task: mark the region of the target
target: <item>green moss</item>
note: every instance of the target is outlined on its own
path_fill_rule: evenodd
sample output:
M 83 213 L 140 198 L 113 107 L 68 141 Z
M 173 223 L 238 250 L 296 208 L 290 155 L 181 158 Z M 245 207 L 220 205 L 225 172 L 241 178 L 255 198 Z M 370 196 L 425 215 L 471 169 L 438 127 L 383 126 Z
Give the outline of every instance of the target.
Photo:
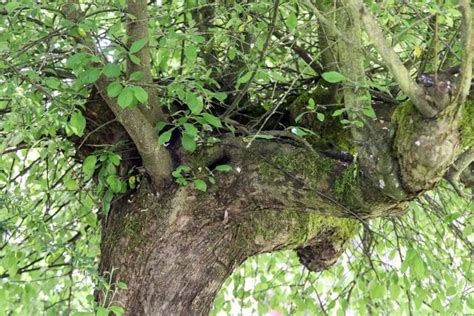
M 464 103 L 462 110 L 462 115 L 459 127 L 461 135 L 461 147 L 466 148 L 470 147 L 474 145 L 474 100 L 470 99 Z
M 408 101 L 399 105 L 396 109 L 392 115 L 391 121 L 397 125 L 397 129 L 395 144 L 402 142 L 413 135 L 417 124 L 414 124 L 414 122 L 418 122 L 423 120 L 422 116 L 416 109 L 411 101 Z
M 358 170 L 356 165 L 352 164 L 341 173 L 337 178 L 334 185 L 334 197 L 342 203 L 352 208 L 358 208 L 362 206 L 364 202 L 363 199 L 363 194 L 358 184 Z
M 332 116 L 335 110 L 343 108 L 343 106 L 337 107 L 332 106 L 324 108 L 324 104 L 330 103 L 333 98 L 329 89 L 322 85 L 318 85 L 312 92 L 307 91 L 297 97 L 288 107 L 294 118 L 307 110 L 307 106 L 310 98 L 312 98 L 317 106 L 316 111 L 324 115 L 324 119 L 322 122 L 317 119 L 315 113 L 308 113 L 303 116 L 299 124 L 315 132 L 316 136 L 311 136 L 307 137 L 307 141 L 315 148 L 322 149 L 335 149 L 342 150 L 347 152 L 354 153 L 355 149 L 351 141 L 350 129 L 344 127 L 340 122 L 341 116 L 336 117 Z
M 250 216 L 248 225 L 243 225 L 240 232 L 244 242 L 254 243 L 264 245 L 268 242 L 275 244 L 280 243 L 289 247 L 297 247 L 306 244 L 310 239 L 331 231 L 331 237 L 334 241 L 347 240 L 355 235 L 357 231 L 357 221 L 353 219 L 316 214 L 311 212 L 304 212 L 300 210 L 283 210 L 281 211 L 264 211 L 266 214 L 259 212 Z M 245 236 L 256 236 L 255 239 L 247 240 Z
M 302 174 L 309 179 L 312 184 L 317 184 L 321 179 L 329 174 L 335 166 L 334 160 L 315 153 L 311 154 L 301 150 L 291 154 L 279 154 L 272 158 L 272 162 L 279 168 L 290 173 L 297 173 Z
M 112 233 L 107 234 L 104 241 L 105 244 L 107 249 L 113 249 L 116 245 L 118 242 L 120 238 L 119 233 L 116 231 L 114 230 L 110 232 Z
M 142 235 L 142 231 L 144 227 L 145 219 L 146 218 L 139 217 L 135 217 L 128 220 L 125 226 L 125 231 L 129 237 L 130 239 L 129 243 L 128 244 L 128 248 L 131 249 L 139 248 L 139 246 L 143 243 L 144 239 Z

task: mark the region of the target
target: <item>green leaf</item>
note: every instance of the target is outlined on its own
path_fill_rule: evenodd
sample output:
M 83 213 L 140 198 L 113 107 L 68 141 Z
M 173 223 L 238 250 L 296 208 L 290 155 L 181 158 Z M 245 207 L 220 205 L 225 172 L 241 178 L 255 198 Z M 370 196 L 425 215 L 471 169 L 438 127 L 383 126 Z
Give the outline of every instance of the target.
M 117 283 L 117 287 L 121 289 L 128 289 L 128 287 L 126 283 L 125 282 L 121 282 L 121 281 Z
M 67 190 L 74 191 L 79 189 L 79 185 L 78 182 L 73 179 L 69 178 L 68 178 L 64 180 L 64 184 Z
M 103 70 L 105 76 L 112 78 L 120 76 L 121 72 L 121 69 L 119 65 L 115 64 L 106 64 Z
M 110 97 L 117 97 L 121 92 L 123 88 L 123 87 L 120 82 L 115 81 L 111 83 L 110 83 L 107 88 L 107 95 Z
M 130 54 L 133 54 L 141 50 L 146 44 L 148 40 L 146 37 L 141 39 L 140 39 L 136 41 L 133 43 L 132 44 L 129 51 Z
M 332 115 L 332 116 L 336 117 L 334 116 L 340 116 L 343 112 L 344 114 L 345 109 L 339 109 L 335 111 L 334 111 Z
M 218 128 L 222 127 L 222 125 L 220 119 L 217 117 L 208 113 L 203 113 L 202 115 L 206 122 L 213 126 Z
M 69 126 L 74 134 L 81 137 L 83 134 L 86 125 L 86 121 L 84 117 L 81 112 L 80 112 L 75 111 L 71 116 L 70 121 L 70 125 Z
M 232 166 L 224 164 L 225 165 L 219 165 L 215 167 L 215 170 L 217 171 L 224 172 L 228 172 L 233 170 Z
M 69 57 L 66 63 L 66 67 L 75 70 L 77 70 L 86 65 L 90 59 L 91 56 L 89 54 L 82 52 L 80 52 Z
M 198 130 L 193 124 L 189 123 L 183 123 L 183 126 L 187 134 L 191 136 L 196 137 L 198 136 Z
M 301 120 L 303 116 L 307 114 L 309 112 L 302 112 L 304 113 L 300 113 L 295 119 L 296 124 L 297 123 Z
M 344 80 L 345 79 L 346 79 L 343 75 L 338 72 L 334 71 L 330 71 L 332 72 L 326 72 L 322 74 L 323 79 L 330 83 L 336 83 Z
M 236 53 L 236 49 L 233 47 L 232 46 L 229 50 L 228 54 L 228 58 L 232 61 L 235 59 Z
M 203 108 L 203 102 L 201 97 L 197 97 L 191 92 L 187 92 L 186 95 L 186 101 L 189 108 L 193 114 L 200 114 Z
M 293 126 L 293 127 L 290 128 L 290 131 L 294 134 L 298 136 L 303 137 L 309 134 L 302 128 Z
M 125 87 L 120 93 L 118 97 L 118 103 L 121 108 L 126 108 L 132 105 L 134 100 L 134 91 L 132 87 Z
M 384 296 L 385 292 L 385 288 L 378 282 L 376 280 L 372 287 L 370 293 L 371 298 L 376 299 L 382 299 Z
M 313 98 L 309 98 L 308 103 L 307 109 L 310 110 L 314 110 L 315 108 L 315 102 Z
M 195 188 L 198 190 L 205 192 L 207 191 L 207 185 L 205 181 L 199 179 L 195 179 L 193 182 Z
M 219 92 L 215 94 L 214 97 L 220 101 L 221 102 L 222 102 L 227 98 L 227 94 L 223 92 Z
M 184 165 L 180 165 L 172 172 L 172 176 L 176 178 L 182 177 L 182 172 L 187 172 L 191 171 L 191 167 Z
M 288 26 L 290 30 L 294 30 L 296 28 L 298 20 L 297 21 L 297 16 L 292 12 L 291 11 L 286 20 Z
M 111 175 L 107 177 L 106 181 L 113 193 L 118 193 L 120 192 L 122 188 L 122 184 L 120 178 L 119 178 L 115 175 Z
M 95 169 L 97 161 L 97 156 L 95 155 L 90 155 L 86 157 L 83 162 L 83 171 L 85 179 L 86 180 L 90 179 L 95 171 Z
M 159 136 L 158 140 L 158 144 L 160 145 L 164 145 L 166 143 L 170 141 L 172 134 L 173 129 L 170 129 Z
M 44 81 L 46 85 L 47 86 L 52 89 L 56 89 L 60 86 L 61 82 L 57 79 L 52 77 L 47 77 Z
M 132 73 L 129 78 L 129 81 L 138 81 L 142 79 L 143 79 L 144 75 L 145 74 L 141 71 L 136 71 Z
M 323 113 L 317 112 L 317 119 L 322 122 L 325 120 L 325 115 Z
M 100 306 L 97 308 L 96 315 L 97 316 L 108 316 L 109 312 L 109 310 L 107 308 Z
M 155 129 L 158 134 L 167 124 L 168 123 L 165 123 L 167 122 L 162 121 L 158 122 L 155 126 Z
M 144 104 L 146 104 L 148 100 L 148 93 L 140 86 L 134 86 L 132 87 L 135 98 L 141 103 Z
M 196 150 L 197 145 L 194 137 L 186 133 L 182 135 L 181 140 L 182 145 L 185 150 L 192 153 L 193 152 Z
M 367 106 L 369 107 L 364 107 L 362 110 L 363 114 L 369 117 L 374 119 L 376 118 L 376 114 L 374 110 L 371 106 Z
M 364 127 L 364 123 L 362 121 L 356 120 L 352 122 L 354 123 L 356 127 L 361 128 L 362 128 Z
M 141 61 L 136 55 L 130 54 L 128 56 L 130 60 L 133 64 L 140 65 L 141 65 Z
M 120 316 L 124 314 L 124 309 L 122 307 L 116 306 L 111 306 L 109 310 L 118 316 Z
M 249 81 L 251 77 L 253 72 L 251 71 L 248 72 L 244 75 L 238 79 L 238 82 L 239 84 L 248 82 Z
M 97 68 L 93 67 L 92 67 L 79 74 L 78 79 L 87 84 L 91 84 L 98 80 L 101 74 L 101 70 Z
M 187 60 L 192 61 L 193 61 L 196 59 L 197 55 L 197 47 L 193 45 L 187 45 L 184 49 L 184 53 Z

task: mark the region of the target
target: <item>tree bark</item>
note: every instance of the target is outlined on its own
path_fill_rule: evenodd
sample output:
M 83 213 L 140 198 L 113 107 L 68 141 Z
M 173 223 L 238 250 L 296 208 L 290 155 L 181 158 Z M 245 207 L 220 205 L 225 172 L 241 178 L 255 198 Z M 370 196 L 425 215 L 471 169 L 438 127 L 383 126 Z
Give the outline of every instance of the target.
M 343 250 L 345 244 L 357 230 L 357 220 L 341 217 L 352 213 L 357 218 L 356 209 L 352 210 L 340 204 L 343 199 L 353 199 L 340 181 L 333 181 L 352 168 L 347 162 L 333 160 L 290 144 L 260 141 L 254 148 L 246 149 L 241 141 L 231 139 L 198 155 L 184 159 L 183 164 L 207 166 L 211 168 L 223 160 L 234 166 L 233 172 L 219 174 L 215 172 L 217 183 L 209 186 L 208 192 L 197 191 L 190 185 L 182 187 L 173 184 L 159 196 L 145 178 L 138 191 L 115 202 L 107 218 L 103 222 L 103 237 L 100 269 L 103 273 L 114 270 L 113 280 L 126 282 L 129 290 L 120 290 L 112 303 L 124 306 L 127 315 L 204 315 L 209 312 L 215 295 L 229 274 L 248 257 L 261 253 L 284 249 L 298 249 L 303 262 L 313 270 L 321 270 L 334 263 Z M 106 305 L 104 296 L 99 293 L 99 300 Z M 193 161 L 198 157 L 208 157 L 200 162 Z

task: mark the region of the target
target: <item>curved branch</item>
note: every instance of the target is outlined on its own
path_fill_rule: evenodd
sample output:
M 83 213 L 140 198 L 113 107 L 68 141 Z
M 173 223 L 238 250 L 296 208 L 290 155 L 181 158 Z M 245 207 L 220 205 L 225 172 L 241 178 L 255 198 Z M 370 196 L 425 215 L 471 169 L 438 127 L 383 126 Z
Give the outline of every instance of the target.
M 385 38 L 379 26 L 373 17 L 367 9 L 361 0 L 349 0 L 350 5 L 355 6 L 359 12 L 359 16 L 363 25 L 373 44 L 384 60 L 387 66 L 402 90 L 414 103 L 417 109 L 424 117 L 431 118 L 435 116 L 439 112 L 426 101 L 423 90 L 415 82 L 410 76 L 408 71 L 398 56 L 394 51 L 387 43 Z
M 109 83 L 104 75 L 102 76 L 94 83 L 103 98 L 118 120 L 124 127 L 134 142 L 143 160 L 144 166 L 152 178 L 157 187 L 162 187 L 170 177 L 172 169 L 172 160 L 168 151 L 163 147 L 158 145 L 158 137 L 151 123 L 146 114 L 141 112 L 138 108 L 121 108 L 116 101 L 108 96 L 106 90 Z M 79 1 L 75 0 L 68 0 L 64 6 L 63 10 L 67 18 L 73 21 L 78 21 L 82 15 L 81 11 Z M 97 49 L 92 37 L 83 37 L 75 39 L 82 43 L 89 52 L 99 56 Z

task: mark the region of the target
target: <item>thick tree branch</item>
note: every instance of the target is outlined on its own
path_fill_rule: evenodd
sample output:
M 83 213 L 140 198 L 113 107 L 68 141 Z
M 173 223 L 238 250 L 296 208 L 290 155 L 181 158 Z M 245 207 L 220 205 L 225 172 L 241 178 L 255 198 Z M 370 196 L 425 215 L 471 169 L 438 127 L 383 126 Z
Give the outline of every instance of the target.
M 366 83 L 366 78 L 364 66 L 364 54 L 359 50 L 351 49 L 351 45 L 341 40 L 339 49 L 341 70 L 344 74 L 352 83 L 344 85 L 344 102 L 349 114 L 354 119 L 358 119 L 364 123 L 364 128 L 359 128 L 354 124 L 351 129 L 352 134 L 358 149 L 360 166 L 364 172 L 372 182 L 375 187 L 389 197 L 398 200 L 403 199 L 407 197 L 398 174 L 399 167 L 397 161 L 391 154 L 392 150 L 389 132 L 377 128 L 374 120 L 363 114 L 363 109 L 371 108 L 371 99 Z M 360 12 L 354 4 L 350 4 L 346 7 L 349 16 L 344 19 L 342 13 L 338 16 L 340 24 L 345 24 L 343 28 L 345 37 L 352 38 L 357 46 L 361 46 L 361 38 L 362 30 L 359 16 Z
M 147 0 L 129 0 L 126 11 L 127 15 L 127 24 L 126 26 L 128 39 L 127 46 L 130 48 L 133 43 L 144 38 L 148 41 L 143 48 L 134 54 L 140 60 L 140 64 L 133 63 L 130 59 L 128 59 L 127 70 L 128 75 L 132 74 L 133 72 L 140 71 L 144 74 L 143 79 L 140 81 L 145 84 L 144 87 L 148 94 L 148 105 L 138 105 L 141 111 L 152 125 L 156 124 L 159 121 L 165 120 L 165 116 L 160 107 L 156 90 L 153 86 L 149 85 L 153 83 L 151 68 L 151 61 L 148 40 L 149 35 L 148 24 L 148 15 Z
M 106 90 L 108 83 L 107 79 L 102 75 L 95 84 L 99 92 L 118 120 L 125 128 L 135 144 L 142 158 L 144 166 L 152 178 L 157 187 L 161 187 L 170 176 L 172 168 L 172 161 L 169 152 L 163 147 L 158 145 L 158 137 L 152 125 L 145 115 L 137 108 L 122 108 L 118 105 L 117 100 L 110 98 L 107 94 Z M 65 5 L 63 10 L 67 18 L 75 22 L 79 20 L 82 15 L 80 8 L 79 0 L 70 0 Z M 90 53 L 100 56 L 96 46 L 92 38 L 81 37 L 75 39 L 82 43 Z
M 413 79 L 411 79 L 410 74 L 398 56 L 394 51 L 387 43 L 385 38 L 380 28 L 374 18 L 367 9 L 361 0 L 349 0 L 348 3 L 356 8 L 360 12 L 359 16 L 365 29 L 365 30 L 373 42 L 373 44 L 384 60 L 387 66 L 402 90 L 414 103 L 417 109 L 424 117 L 432 118 L 439 112 L 425 100 L 423 89 L 417 85 Z
M 460 0 L 460 9 L 462 16 L 461 45 L 462 43 L 462 59 L 460 69 L 460 77 L 458 85 L 458 88 L 454 102 L 458 104 L 463 104 L 470 91 L 472 76 L 472 63 L 474 47 L 473 46 L 474 39 L 472 10 L 468 0 Z

